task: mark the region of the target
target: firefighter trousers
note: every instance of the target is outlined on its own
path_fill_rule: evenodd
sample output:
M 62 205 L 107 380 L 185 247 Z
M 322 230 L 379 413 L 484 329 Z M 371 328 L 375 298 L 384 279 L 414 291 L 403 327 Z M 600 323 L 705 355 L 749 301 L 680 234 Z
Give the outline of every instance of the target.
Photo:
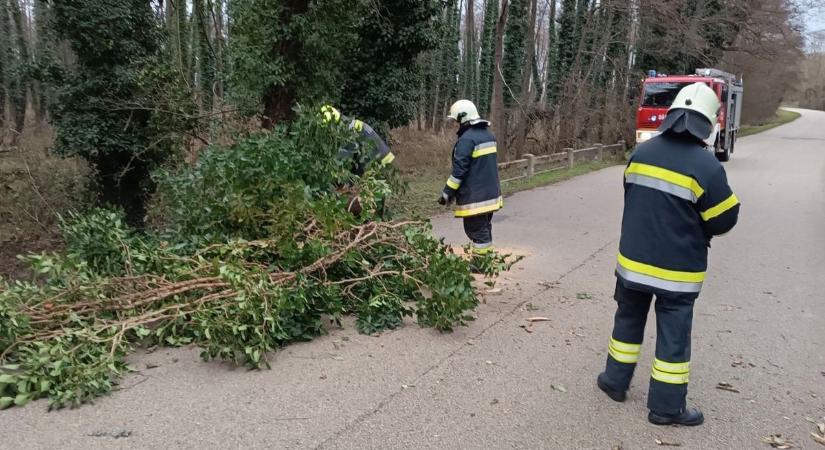
M 655 354 L 650 379 L 648 398 L 648 409 L 660 414 L 678 414 L 686 408 L 686 400 L 691 348 L 691 333 L 694 303 L 699 294 L 659 292 L 655 296 L 655 311 L 657 331 Z M 613 332 L 610 339 L 605 373 L 609 387 L 617 391 L 627 391 L 638 361 L 648 313 L 654 294 L 625 287 L 622 281 L 618 279 L 614 297 L 617 303 Z
M 464 231 L 473 244 L 473 252 L 477 254 L 486 254 L 493 250 L 492 225 L 493 212 L 482 214 L 463 218 Z

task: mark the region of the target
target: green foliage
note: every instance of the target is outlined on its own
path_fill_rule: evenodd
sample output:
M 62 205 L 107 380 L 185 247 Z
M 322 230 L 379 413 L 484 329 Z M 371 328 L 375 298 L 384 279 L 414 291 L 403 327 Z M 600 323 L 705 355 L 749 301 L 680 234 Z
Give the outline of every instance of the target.
M 120 276 L 126 274 L 128 270 L 129 259 L 128 250 L 135 246 L 137 240 L 134 235 L 125 224 L 125 215 L 120 211 L 101 209 L 95 209 L 84 214 L 71 213 L 69 219 L 62 222 L 60 228 L 66 244 L 66 252 L 67 258 L 80 262 L 84 262 L 92 273 L 104 276 Z
M 560 38 L 557 28 L 555 10 L 551 14 L 552 20 L 548 21 L 548 53 L 546 65 L 547 75 L 546 83 L 547 87 L 547 96 L 550 103 L 554 104 L 559 92 L 559 85 L 561 77 L 560 71 L 561 67 L 559 59 L 560 53 L 560 48 L 559 44 Z
M 177 142 L 166 135 L 170 128 L 177 129 L 180 124 L 175 122 L 165 125 L 167 113 L 175 116 L 178 110 L 165 111 L 166 101 L 173 101 L 178 88 L 164 83 L 163 66 L 158 64 L 160 32 L 149 4 L 139 0 L 123 0 L 102 3 L 94 0 L 77 0 L 69 2 L 56 2 L 52 8 L 56 30 L 70 43 L 78 62 L 71 69 L 55 74 L 50 84 L 57 93 L 50 112 L 57 134 L 54 149 L 60 155 L 78 155 L 88 160 L 97 172 L 101 201 L 122 207 L 131 223 L 140 224 L 145 213 L 144 202 L 152 187 L 148 173 L 169 157 Z
M 335 158 L 339 148 L 355 141 L 355 137 L 343 128 L 324 127 L 312 113 L 302 115 L 290 126 L 281 126 L 270 132 L 253 135 L 229 148 L 212 147 L 203 153 L 194 170 L 162 171 L 157 174 L 159 196 L 173 235 L 202 241 L 197 244 L 217 242 L 231 238 L 256 239 L 264 237 L 289 239 L 295 227 L 305 221 L 310 214 L 323 212 L 327 208 L 344 207 L 335 203 L 341 200 L 329 195 L 332 188 L 348 181 L 350 176 L 346 163 Z
M 241 0 L 229 2 L 229 8 L 232 24 L 229 52 L 231 98 L 248 114 L 260 112 L 266 96 L 271 96 L 273 92 L 295 92 L 294 99 L 274 99 L 287 104 L 279 106 L 288 110 L 293 107 L 292 101 L 314 102 L 339 97 L 346 75 L 352 63 L 347 57 L 359 49 L 356 28 L 364 12 L 373 10 L 373 3 L 364 1 L 324 0 L 313 2 L 293 2 L 289 6 L 280 0 Z
M 382 223 L 373 212 L 389 187 L 370 167 L 363 178 L 352 178 L 346 164 L 333 158 L 339 146 L 359 138 L 343 126 L 323 126 L 313 109 L 300 113 L 293 125 L 251 137 L 229 148 L 210 148 L 196 165 L 160 175 L 159 205 L 168 210 L 163 227 L 140 234 L 125 225 L 123 213 L 101 210 L 70 217 L 62 226 L 67 244 L 66 253 L 27 256 L 40 279 L 37 283 L 14 282 L 0 288 L 0 371 L 0 406 L 21 405 L 36 398 L 49 397 L 51 407 L 74 406 L 109 392 L 127 367 L 124 359 L 133 347 L 198 345 L 205 360 L 222 359 L 255 368 L 267 366 L 267 355 L 290 342 L 307 340 L 325 332 L 325 317 L 339 322 L 343 314 L 355 314 L 357 330 L 367 334 L 397 327 L 414 315 L 420 325 L 448 331 L 472 318 L 467 312 L 477 305 L 468 262 L 433 237 L 430 225 L 417 222 Z M 358 218 L 346 210 L 347 201 L 355 191 L 365 209 Z
M 439 42 L 436 38 L 436 31 L 433 18 L 439 13 L 438 0 L 382 0 L 371 2 L 370 6 L 356 11 L 360 16 L 355 32 L 357 37 L 353 45 L 348 46 L 344 66 L 336 68 L 342 76 L 339 82 L 342 88 L 340 102 L 344 110 L 353 112 L 373 123 L 385 123 L 392 128 L 407 124 L 415 115 L 415 106 L 420 95 L 416 60 L 419 54 L 436 47 Z M 455 34 L 449 37 L 447 45 L 454 44 L 454 65 L 458 65 L 458 16 L 456 12 L 453 17 L 456 24 L 453 29 Z

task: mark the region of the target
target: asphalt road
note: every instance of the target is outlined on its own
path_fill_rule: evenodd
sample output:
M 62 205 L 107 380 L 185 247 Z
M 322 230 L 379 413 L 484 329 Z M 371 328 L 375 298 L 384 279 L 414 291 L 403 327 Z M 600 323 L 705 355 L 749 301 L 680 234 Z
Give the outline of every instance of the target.
M 349 327 L 312 342 L 288 347 L 272 357 L 272 370 L 256 372 L 200 361 L 197 349 L 161 350 L 134 358 L 138 372 L 126 378 L 120 391 L 80 409 L 48 412 L 43 401 L 0 413 L 0 449 L 192 448 L 315 448 L 332 449 L 575 448 L 614 449 L 662 448 L 656 440 L 690 449 L 769 448 L 761 438 L 780 433 L 801 448 L 822 448 L 808 436 L 813 429 L 804 417 L 825 417 L 825 113 L 804 111 L 804 116 L 791 124 L 739 141 L 732 161 L 726 165 L 731 184 L 742 202 L 740 223 L 730 234 L 713 242 L 708 280 L 696 308 L 689 403 L 704 409 L 707 421 L 699 428 L 657 427 L 647 423 L 645 410 L 648 368 L 652 358 L 655 327 L 649 327 L 638 372 L 625 404 L 612 403 L 595 387 L 594 378 L 603 366 L 613 313 L 613 273 L 621 213 L 621 167 L 614 167 L 559 184 L 511 196 L 494 222 L 497 244 L 529 255 L 498 283 L 503 292 L 487 295 L 472 325 L 444 335 L 412 325 L 378 337 L 360 336 Z M 457 243 L 463 240 L 460 223 L 444 215 L 434 220 L 436 230 Z M 526 317 L 548 316 L 525 331 Z M 716 389 L 719 382 L 729 383 L 738 393 Z

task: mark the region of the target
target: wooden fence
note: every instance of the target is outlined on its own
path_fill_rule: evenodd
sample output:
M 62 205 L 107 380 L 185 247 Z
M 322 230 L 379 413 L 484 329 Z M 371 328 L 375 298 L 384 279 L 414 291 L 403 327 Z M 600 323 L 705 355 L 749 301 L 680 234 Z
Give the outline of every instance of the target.
M 500 163 L 498 165 L 499 170 L 507 173 L 520 172 L 520 175 L 503 179 L 502 183 L 522 179 L 528 179 L 540 174 L 563 169 L 570 169 L 582 161 L 604 161 L 608 158 L 615 160 L 619 154 L 623 156 L 626 149 L 626 142 L 622 140 L 617 143 L 609 145 L 595 144 L 594 146 L 580 149 L 566 148 L 561 152 L 547 155 L 535 156 L 531 154 L 525 154 L 521 159 Z

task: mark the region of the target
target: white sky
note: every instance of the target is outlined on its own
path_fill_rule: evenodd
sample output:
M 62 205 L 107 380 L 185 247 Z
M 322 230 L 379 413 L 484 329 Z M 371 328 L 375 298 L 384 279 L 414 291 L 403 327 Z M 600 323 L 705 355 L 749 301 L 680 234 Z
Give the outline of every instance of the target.
M 808 32 L 825 31 L 825 8 L 821 8 L 821 9 L 809 12 L 805 17 L 806 31 Z M 824 2 L 825 4 L 825 0 L 820 0 Z

